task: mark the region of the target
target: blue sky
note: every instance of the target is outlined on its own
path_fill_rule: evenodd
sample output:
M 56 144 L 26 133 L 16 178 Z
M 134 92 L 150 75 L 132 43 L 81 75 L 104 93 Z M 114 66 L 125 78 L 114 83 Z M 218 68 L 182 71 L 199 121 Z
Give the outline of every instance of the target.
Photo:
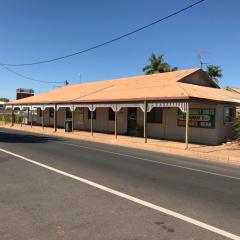
M 221 81 L 221 85 L 240 86 L 239 81 L 240 31 L 239 0 L 207 0 L 207 1 L 183 13 L 136 34 L 88 53 L 52 63 L 47 64 L 12 68 L 22 74 L 38 79 L 49 81 L 62 81 L 67 80 L 72 84 L 80 82 L 86 82 L 138 75 L 142 75 L 142 67 L 146 65 L 152 52 L 158 54 L 163 53 L 167 62 L 182 69 L 199 67 L 199 61 L 197 57 L 197 52 L 202 51 L 208 52 L 203 57 L 203 61 L 212 64 L 221 65 L 224 76 Z M 2 0 L 0 11 L 0 62 L 9 63 L 19 63 L 37 61 L 60 56 L 84 49 L 108 40 L 165 16 L 174 11 L 193 3 L 193 0 L 120 0 L 83 1 L 73 0 L 40 0 Z M 16 87 L 33 88 L 38 93 L 51 90 L 60 84 L 44 84 L 28 81 L 12 74 L 0 68 L 0 96 L 14 99 Z

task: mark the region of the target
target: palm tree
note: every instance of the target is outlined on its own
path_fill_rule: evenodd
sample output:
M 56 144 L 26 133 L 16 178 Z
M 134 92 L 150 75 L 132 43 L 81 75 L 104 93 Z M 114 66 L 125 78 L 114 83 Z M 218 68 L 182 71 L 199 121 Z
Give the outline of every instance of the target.
M 175 71 L 179 69 L 177 67 L 171 68 L 171 67 L 168 63 L 164 62 L 164 55 L 162 54 L 158 56 L 156 56 L 153 52 L 150 58 L 149 57 L 150 64 L 144 67 L 142 70 L 147 75 L 157 73 L 162 73 L 166 72 Z
M 220 66 L 212 65 L 208 65 L 207 67 L 207 71 L 206 71 L 210 78 L 211 78 L 217 82 L 219 82 L 219 79 L 217 78 L 221 78 L 223 76 L 221 67 Z
M 178 67 L 175 67 L 171 68 L 171 71 L 175 71 L 179 70 Z

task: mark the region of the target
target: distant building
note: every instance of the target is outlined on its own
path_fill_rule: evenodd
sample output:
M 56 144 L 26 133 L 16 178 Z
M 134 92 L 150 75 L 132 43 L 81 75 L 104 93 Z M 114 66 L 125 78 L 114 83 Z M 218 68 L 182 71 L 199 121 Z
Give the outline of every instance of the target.
M 0 110 L 4 110 L 6 102 L 2 101 L 0 101 Z
M 22 99 L 28 97 L 34 96 L 34 90 L 32 89 L 18 88 L 16 91 L 16 100 Z

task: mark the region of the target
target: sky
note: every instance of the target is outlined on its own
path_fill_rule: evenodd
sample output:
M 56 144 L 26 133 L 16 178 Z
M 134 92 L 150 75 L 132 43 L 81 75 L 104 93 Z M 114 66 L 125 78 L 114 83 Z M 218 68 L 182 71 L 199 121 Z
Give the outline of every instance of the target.
M 166 62 L 181 69 L 200 67 L 197 52 L 202 52 L 202 60 L 207 63 L 221 66 L 223 70 L 223 77 L 221 81 L 221 86 L 231 86 L 240 87 L 239 67 L 240 45 L 240 0 L 207 0 L 201 4 L 187 11 L 133 35 L 87 53 L 55 62 L 39 65 L 10 68 L 15 71 L 33 78 L 46 81 L 63 81 L 67 80 L 72 84 L 111 79 L 139 75 L 143 74 L 142 69 L 148 62 L 149 57 L 153 52 L 157 54 L 164 54 Z M 194 0 L 100 0 L 85 1 L 73 0 L 20 0 L 0 0 L 0 63 L 22 63 L 38 61 L 57 57 L 82 50 L 119 36 L 156 20 L 195 2 Z M 37 94 L 51 90 L 64 84 L 45 84 L 24 79 L 11 73 L 0 67 L 0 97 L 15 99 L 16 88 L 33 88 Z

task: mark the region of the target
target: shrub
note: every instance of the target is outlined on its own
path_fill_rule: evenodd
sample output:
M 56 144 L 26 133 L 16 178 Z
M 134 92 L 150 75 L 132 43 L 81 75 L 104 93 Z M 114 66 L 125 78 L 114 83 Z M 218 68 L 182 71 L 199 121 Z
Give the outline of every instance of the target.
M 0 121 L 6 122 L 9 123 L 12 121 L 12 116 L 8 114 L 1 114 L 0 117 Z M 13 115 L 14 123 L 21 123 L 23 118 L 19 115 Z
M 234 133 L 234 137 L 238 140 L 240 140 L 240 116 L 236 117 L 233 121 L 231 125 L 233 133 Z

